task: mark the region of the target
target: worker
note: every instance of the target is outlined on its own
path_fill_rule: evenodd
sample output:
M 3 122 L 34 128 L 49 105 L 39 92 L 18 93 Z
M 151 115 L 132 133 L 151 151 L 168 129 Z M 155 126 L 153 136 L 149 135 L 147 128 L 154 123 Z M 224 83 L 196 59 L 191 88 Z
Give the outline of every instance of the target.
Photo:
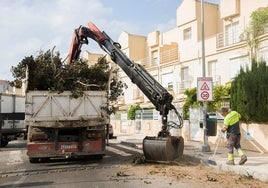
M 227 135 L 227 137 L 228 159 L 226 163 L 226 164 L 231 165 L 235 165 L 234 160 L 234 148 L 237 150 L 238 154 L 241 158 L 239 162 L 239 165 L 244 165 L 247 160 L 247 156 L 246 156 L 241 148 L 240 142 L 241 136 L 239 121 L 241 117 L 241 116 L 238 112 L 234 111 L 232 111 L 228 108 L 226 107 L 222 107 L 220 110 L 221 115 L 224 116 L 224 125 L 222 129 L 220 130 L 223 132 L 227 132 L 226 137 Z

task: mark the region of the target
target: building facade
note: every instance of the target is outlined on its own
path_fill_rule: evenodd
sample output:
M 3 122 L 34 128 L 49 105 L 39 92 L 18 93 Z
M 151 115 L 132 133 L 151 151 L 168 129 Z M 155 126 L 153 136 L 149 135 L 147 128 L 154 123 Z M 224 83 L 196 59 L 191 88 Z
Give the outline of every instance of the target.
M 123 32 L 120 36 L 118 40 L 122 47 L 122 49 L 132 60 L 143 65 L 159 82 L 173 94 L 175 103 L 180 107 L 184 98 L 183 92 L 189 88 L 193 88 L 197 86 L 197 77 L 202 77 L 203 73 L 202 60 L 202 10 L 201 1 L 195 0 L 184 0 L 177 9 L 176 15 L 177 25 L 175 28 L 163 33 L 156 31 L 151 32 L 146 37 L 134 35 Z M 219 5 L 211 3 L 203 2 L 203 13 L 205 57 L 205 75 L 213 78 L 213 83 L 223 85 L 231 81 L 237 74 L 241 66 L 244 67 L 251 64 L 251 54 L 245 38 L 245 29 L 249 26 L 251 13 L 256 10 L 268 6 L 268 2 L 264 0 L 221 0 Z M 129 78 L 121 71 L 121 78 L 128 86 L 124 97 L 120 103 L 123 109 L 127 109 L 132 103 L 141 103 L 141 105 L 148 106 L 148 100 L 136 86 L 132 84 Z M 261 38 L 259 50 L 259 57 L 268 62 L 268 30 Z
M 238 73 L 241 67 L 251 66 L 251 52 L 246 40 L 245 32 L 250 23 L 252 12 L 268 6 L 268 0 L 221 0 L 219 4 L 208 3 L 204 1 L 202 6 L 202 2 L 198 0 L 183 0 L 176 11 L 176 27 L 166 32 L 153 31 L 146 36 L 140 36 L 122 32 L 118 40 L 124 53 L 136 62 L 142 64 L 150 74 L 172 94 L 174 98 L 173 102 L 176 107 L 180 111 L 185 100 L 184 91 L 189 88 L 197 87 L 197 77 L 202 77 L 203 73 L 202 44 L 202 36 L 204 36 L 205 72 L 205 76 L 213 78 L 213 85 L 217 84 L 224 85 L 230 82 Z M 128 86 L 124 96 L 117 102 L 120 110 L 112 119 L 116 133 L 137 133 L 142 132 L 146 134 L 156 134 L 161 128 L 160 118 L 156 118 L 156 113 L 153 109 L 150 113 L 146 112 L 148 116 L 147 118 L 138 119 L 143 115 L 139 113 L 136 121 L 127 121 L 126 115 L 127 111 L 131 105 L 139 103 L 142 108 L 154 108 L 150 102 L 136 86 L 132 84 L 130 79 L 121 71 L 121 78 Z M 268 62 L 268 30 L 266 30 L 259 40 L 258 57 Z M 197 127 L 198 140 L 202 140 L 202 133 Z M 191 132 L 190 125 L 185 125 L 190 130 L 182 130 L 185 132 Z M 204 24 L 204 33 L 202 33 L 202 24 Z M 203 6 L 203 18 L 202 15 L 202 8 Z M 149 117 L 153 117 L 150 121 Z

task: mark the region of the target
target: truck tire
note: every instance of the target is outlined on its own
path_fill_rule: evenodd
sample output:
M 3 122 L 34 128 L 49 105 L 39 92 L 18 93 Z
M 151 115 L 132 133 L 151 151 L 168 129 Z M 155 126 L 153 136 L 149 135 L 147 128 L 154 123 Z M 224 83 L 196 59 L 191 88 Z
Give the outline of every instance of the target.
M 95 155 L 94 158 L 97 160 L 102 160 L 103 158 L 103 154 L 97 154 L 99 155 Z
M 6 147 L 8 145 L 9 141 L 5 140 L 1 140 L 1 147 Z
M 29 160 L 30 163 L 38 163 L 39 162 L 39 158 L 34 158 L 30 157 Z
M 27 134 L 24 134 L 23 139 L 26 140 L 27 140 Z
M 43 164 L 44 163 L 50 162 L 50 158 L 48 157 L 42 157 L 44 158 L 40 158 L 40 160 Z

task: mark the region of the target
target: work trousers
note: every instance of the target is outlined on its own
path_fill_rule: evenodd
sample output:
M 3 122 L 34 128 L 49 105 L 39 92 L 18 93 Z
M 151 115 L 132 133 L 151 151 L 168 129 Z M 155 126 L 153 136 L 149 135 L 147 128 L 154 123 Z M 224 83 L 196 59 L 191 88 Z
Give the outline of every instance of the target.
M 240 149 L 241 151 L 240 139 L 241 141 L 241 134 L 231 134 L 227 136 L 227 140 L 228 144 L 227 143 L 228 152 L 229 154 L 233 154 L 234 152 L 234 148 L 239 152 Z

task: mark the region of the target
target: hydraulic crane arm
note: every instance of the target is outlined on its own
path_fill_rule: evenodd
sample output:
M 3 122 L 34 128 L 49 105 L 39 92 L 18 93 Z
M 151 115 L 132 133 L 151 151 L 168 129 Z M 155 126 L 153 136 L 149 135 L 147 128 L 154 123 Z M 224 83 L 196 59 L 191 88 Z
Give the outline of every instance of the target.
M 171 128 L 180 128 L 183 126 L 183 122 L 182 118 L 172 103 L 173 98 L 171 94 L 160 84 L 144 69 L 142 65 L 136 63 L 129 59 L 123 52 L 119 43 L 113 41 L 104 31 L 102 33 L 93 23 L 89 23 L 87 27 L 80 26 L 78 29 L 75 29 L 69 54 L 68 59 L 69 65 L 74 60 L 78 59 L 81 52 L 81 48 L 83 44 L 88 44 L 88 37 L 96 41 L 104 51 L 108 53 L 113 61 L 118 64 L 121 68 L 127 75 L 140 89 L 153 104 L 162 116 L 162 128 L 157 137 L 146 136 L 143 141 L 143 152 L 146 160 L 151 161 L 170 161 L 182 156 L 184 147 L 184 139 L 180 136 L 171 136 L 169 130 Z M 167 116 L 170 110 L 174 110 L 178 117 L 179 123 L 172 122 L 167 120 Z
M 96 41 L 104 51 L 108 53 L 113 61 L 118 64 L 131 80 L 135 84 L 139 87 L 139 88 L 154 105 L 159 112 L 162 117 L 162 131 L 159 132 L 159 136 L 164 137 L 169 136 L 168 127 L 181 128 L 183 124 L 182 118 L 172 103 L 173 96 L 146 71 L 142 65 L 136 63 L 128 58 L 123 52 L 119 43 L 114 42 L 104 31 L 102 33 L 91 21 L 86 28 L 81 26 L 75 30 L 74 35 L 72 40 L 72 44 L 70 49 L 68 62 L 69 64 L 74 60 L 78 59 L 83 44 L 88 44 L 87 38 L 90 38 Z M 171 124 L 167 120 L 167 116 L 170 110 L 174 110 L 178 117 L 179 123 L 177 124 L 173 122 Z

